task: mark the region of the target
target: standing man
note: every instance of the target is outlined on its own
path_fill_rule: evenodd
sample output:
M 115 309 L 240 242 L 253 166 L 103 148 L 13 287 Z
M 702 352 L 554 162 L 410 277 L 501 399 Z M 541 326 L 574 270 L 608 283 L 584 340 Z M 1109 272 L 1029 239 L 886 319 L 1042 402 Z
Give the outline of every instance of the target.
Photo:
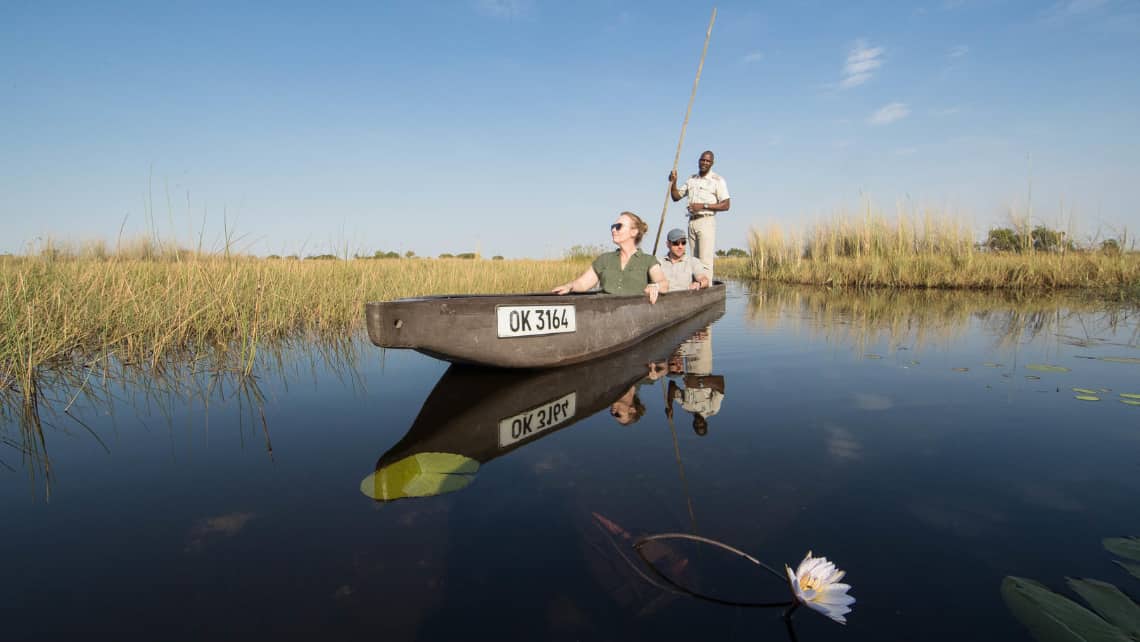
M 709 287 L 711 270 L 702 263 L 691 256 L 686 255 L 687 236 L 684 231 L 674 228 L 668 232 L 667 237 L 669 251 L 662 261 L 661 266 L 669 285 L 670 291 L 677 291 L 685 289 L 696 289 Z
M 715 254 L 715 215 L 730 209 L 730 198 L 725 180 L 719 175 L 711 171 L 715 158 L 712 151 L 704 151 L 700 156 L 698 162 L 699 174 L 694 174 L 679 187 L 676 182 L 676 172 L 672 171 L 669 176 L 671 197 L 674 203 L 687 195 L 690 199 L 687 209 L 689 221 L 688 233 L 693 242 L 692 254 L 712 272 Z

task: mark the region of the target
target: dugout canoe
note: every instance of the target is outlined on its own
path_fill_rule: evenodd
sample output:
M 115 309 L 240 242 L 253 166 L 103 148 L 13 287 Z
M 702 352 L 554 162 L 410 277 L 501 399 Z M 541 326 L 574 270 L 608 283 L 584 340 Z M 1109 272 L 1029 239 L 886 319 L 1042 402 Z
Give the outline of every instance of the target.
M 712 307 L 725 308 L 725 284 L 716 281 L 710 288 L 670 292 L 660 295 L 656 304 L 649 304 L 645 296 L 617 296 L 598 293 L 498 295 L 453 295 L 412 298 L 366 304 L 367 329 L 372 342 L 379 347 L 412 349 L 437 358 L 455 363 L 507 368 L 543 368 L 581 363 L 628 347 Z
M 713 305 L 626 350 L 592 361 L 561 368 L 534 371 L 493 369 L 458 364 L 452 365 L 435 385 L 405 436 L 380 456 L 373 471 L 361 483 L 361 493 L 379 501 L 432 496 L 460 490 L 472 482 L 482 464 L 565 429 L 611 405 L 648 374 L 648 363 L 666 361 L 680 344 L 724 315 L 724 307 Z M 657 385 L 666 385 L 663 378 Z

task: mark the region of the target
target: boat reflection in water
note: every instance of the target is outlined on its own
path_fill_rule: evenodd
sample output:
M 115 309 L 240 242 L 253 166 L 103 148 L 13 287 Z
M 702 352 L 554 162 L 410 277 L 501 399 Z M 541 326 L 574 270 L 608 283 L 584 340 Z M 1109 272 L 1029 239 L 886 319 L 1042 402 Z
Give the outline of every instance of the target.
M 620 422 L 625 416 L 623 402 L 635 406 L 636 385 L 659 368 L 664 375 L 664 364 L 684 342 L 724 314 L 723 301 L 621 352 L 585 363 L 544 371 L 497 370 L 456 365 L 450 367 L 431 391 L 408 433 L 378 459 L 375 471 L 361 482 L 362 493 L 378 501 L 438 495 L 462 489 L 472 482 L 480 465 L 564 428 L 609 407 Z

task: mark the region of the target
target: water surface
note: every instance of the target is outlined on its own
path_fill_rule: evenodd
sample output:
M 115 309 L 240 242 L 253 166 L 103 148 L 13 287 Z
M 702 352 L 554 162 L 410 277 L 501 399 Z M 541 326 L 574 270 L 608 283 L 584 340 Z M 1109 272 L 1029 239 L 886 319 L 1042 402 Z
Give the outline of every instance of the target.
M 543 373 L 500 373 L 458 368 L 409 351 L 380 351 L 356 339 L 330 351 L 299 343 L 262 358 L 250 379 L 202 362 L 157 372 L 90 371 L 45 378 L 39 413 L 42 441 L 17 403 L 0 415 L 0 549 L 5 550 L 2 639 L 54 640 L 89 635 L 115 640 L 340 639 L 431 640 L 473 638 L 578 640 L 789 639 L 780 610 L 727 607 L 673 593 L 645 568 L 630 544 L 648 533 L 691 532 L 739 547 L 780 571 L 811 550 L 844 568 L 857 601 L 845 628 L 803 608 L 791 620 L 799 640 L 1032 640 L 1002 600 L 999 588 L 1005 575 L 1029 577 L 1070 598 L 1065 577 L 1093 577 L 1140 596 L 1140 586 L 1101 545 L 1102 537 L 1140 535 L 1140 410 L 1120 394 L 1140 394 L 1140 325 L 1136 309 L 1067 298 L 1012 299 L 972 294 L 837 293 L 802 289 L 732 287 L 725 314 L 706 328 L 707 319 L 596 364 Z M 787 600 L 787 586 L 752 565 L 707 546 L 677 543 L 647 552 L 661 570 L 684 586 L 736 601 Z

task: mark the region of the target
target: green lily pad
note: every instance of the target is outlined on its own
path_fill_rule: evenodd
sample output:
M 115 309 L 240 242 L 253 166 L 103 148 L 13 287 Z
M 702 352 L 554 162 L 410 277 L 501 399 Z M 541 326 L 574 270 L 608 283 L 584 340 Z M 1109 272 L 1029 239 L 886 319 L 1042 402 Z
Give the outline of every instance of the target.
M 1130 393 L 1120 393 L 1120 396 L 1124 398 L 1140 400 L 1140 394 Z
M 1125 404 L 1133 406 L 1140 406 L 1140 401 L 1128 399 L 1121 399 L 1120 401 Z
M 1096 395 L 1097 391 L 1092 389 L 1073 387 L 1071 390 L 1078 393 L 1089 395 Z
M 1071 370 L 1067 367 L 1045 364 L 1030 364 L 1025 367 L 1030 370 L 1054 373 L 1061 373 L 1068 372 Z
M 1106 538 L 1102 540 L 1102 544 L 1105 549 L 1114 554 L 1123 557 L 1136 561 L 1140 561 L 1140 538 L 1136 537 L 1118 537 L 1116 538 Z
M 1000 363 L 988 362 L 984 363 L 983 364 L 984 367 L 997 368 L 1004 367 L 1004 365 Z
M 1041 584 L 1025 578 L 1007 576 L 1002 580 L 1001 593 L 1007 606 L 1019 621 L 1028 628 L 1035 639 L 1044 642 L 1080 641 L 1085 642 L 1125 642 L 1130 639 L 1119 629 L 1077 603 L 1050 590 Z
M 1094 579 L 1075 579 L 1069 578 L 1068 583 L 1069 587 L 1077 593 L 1102 617 L 1119 628 L 1124 632 L 1136 638 L 1140 638 L 1140 607 L 1114 585 Z
M 1099 360 L 1107 362 L 1117 363 L 1132 364 L 1140 364 L 1140 358 L 1132 357 L 1099 357 Z
M 864 358 L 869 359 L 880 359 L 884 358 L 880 355 L 872 353 L 866 353 L 868 354 L 864 354 Z
M 1093 395 L 1076 395 L 1074 399 L 1085 401 L 1100 401 L 1100 397 Z
M 1040 380 L 1040 377 L 1035 375 L 1027 375 L 1026 374 L 1025 379 L 1031 381 L 1035 381 Z
M 1114 562 L 1123 568 L 1128 572 L 1134 577 L 1140 580 L 1140 564 L 1136 564 L 1120 561 L 1115 559 Z

